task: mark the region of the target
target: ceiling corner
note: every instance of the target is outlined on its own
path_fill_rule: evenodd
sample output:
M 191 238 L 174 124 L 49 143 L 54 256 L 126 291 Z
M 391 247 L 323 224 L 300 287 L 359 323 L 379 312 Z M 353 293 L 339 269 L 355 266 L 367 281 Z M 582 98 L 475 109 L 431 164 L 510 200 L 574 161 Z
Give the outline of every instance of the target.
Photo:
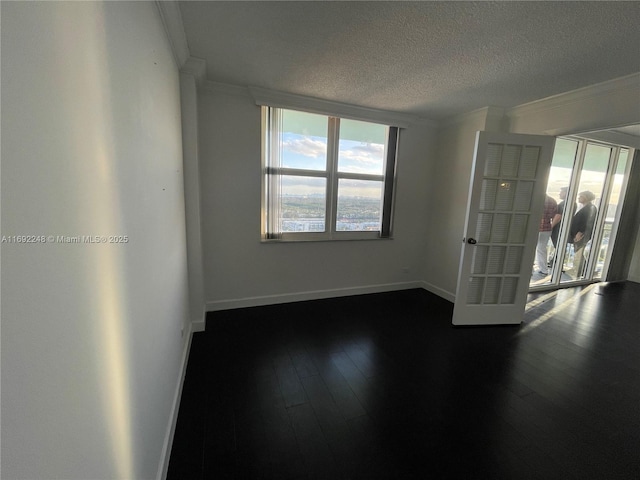
M 189 57 L 184 63 L 179 72 L 194 76 L 197 84 L 200 87 L 204 86 L 206 79 L 206 60 L 194 57 Z
M 178 69 L 182 69 L 190 58 L 190 53 L 179 6 L 177 1 L 173 0 L 156 0 L 155 2 L 158 8 L 165 30 L 168 39 L 171 46 L 172 50 Z

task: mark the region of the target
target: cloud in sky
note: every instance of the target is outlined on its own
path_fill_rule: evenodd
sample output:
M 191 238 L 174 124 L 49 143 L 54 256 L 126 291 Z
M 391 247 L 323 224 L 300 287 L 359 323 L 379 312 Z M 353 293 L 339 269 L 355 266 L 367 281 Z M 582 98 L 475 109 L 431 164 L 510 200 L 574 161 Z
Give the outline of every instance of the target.
M 283 141 L 283 150 L 296 154 L 312 158 L 325 157 L 327 148 L 326 139 L 324 140 L 307 136 L 297 136 L 294 138 L 289 138 Z
M 339 160 L 340 170 L 357 173 L 382 174 L 384 162 L 384 145 L 379 144 L 349 145 L 352 142 L 341 142 L 341 148 L 339 152 Z
M 323 137 L 305 136 L 286 132 L 282 141 L 283 165 L 290 168 L 301 168 L 315 170 L 324 170 L 326 165 L 327 151 L 327 139 Z M 344 172 L 382 175 L 384 166 L 384 154 L 385 148 L 384 144 L 364 143 L 341 138 L 339 148 L 339 171 Z

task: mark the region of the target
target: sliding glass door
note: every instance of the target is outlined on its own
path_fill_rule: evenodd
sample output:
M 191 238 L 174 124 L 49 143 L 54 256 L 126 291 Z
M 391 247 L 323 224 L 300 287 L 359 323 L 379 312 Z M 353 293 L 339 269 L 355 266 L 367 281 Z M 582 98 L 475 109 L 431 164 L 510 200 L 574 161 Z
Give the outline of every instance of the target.
M 605 279 L 625 192 L 632 150 L 627 148 L 579 138 L 557 138 L 547 186 L 547 215 L 541 220 L 538 250 L 532 270 L 530 289 L 534 290 L 553 287 L 563 284 L 575 284 Z M 546 236 L 542 231 L 547 230 Z
M 629 149 L 625 148 L 619 148 L 617 153 L 613 152 L 618 158 L 612 180 L 609 184 L 610 188 L 608 195 L 609 201 L 602 217 L 603 224 L 600 229 L 601 235 L 596 242 L 598 255 L 594 258 L 595 266 L 592 279 L 604 279 L 610 261 L 617 230 L 617 224 L 620 215 L 623 199 L 623 194 L 626 190 L 627 180 L 631 164 L 631 153 Z

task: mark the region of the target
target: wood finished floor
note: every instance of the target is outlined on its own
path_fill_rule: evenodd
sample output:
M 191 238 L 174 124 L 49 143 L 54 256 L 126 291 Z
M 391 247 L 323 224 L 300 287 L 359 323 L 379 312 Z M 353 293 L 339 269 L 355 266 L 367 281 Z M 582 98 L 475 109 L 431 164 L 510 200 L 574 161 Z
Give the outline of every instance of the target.
M 422 290 L 415 290 L 209 313 L 206 332 L 194 334 L 170 461 L 168 479 L 443 479 L 639 479 L 640 471 L 640 284 L 630 282 L 568 289 L 529 297 L 533 301 L 522 325 L 513 327 L 451 327 L 452 304 Z

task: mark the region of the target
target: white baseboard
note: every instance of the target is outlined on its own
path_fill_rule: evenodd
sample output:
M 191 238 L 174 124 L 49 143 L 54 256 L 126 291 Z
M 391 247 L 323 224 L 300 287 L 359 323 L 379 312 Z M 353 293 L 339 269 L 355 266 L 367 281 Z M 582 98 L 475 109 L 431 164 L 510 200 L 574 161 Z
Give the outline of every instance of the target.
M 165 480 L 167 476 L 170 457 L 177 421 L 182 392 L 187 366 L 192 340 L 193 326 L 189 324 L 187 335 L 187 340 L 184 347 L 181 362 L 180 372 L 175 392 L 168 425 L 163 446 L 158 472 L 156 476 L 157 480 Z
M 192 332 L 201 332 L 205 331 L 206 319 L 207 309 L 205 305 L 202 305 L 202 310 L 198 318 L 193 318 L 191 324 Z
M 424 288 L 423 281 L 413 281 L 398 283 L 366 286 L 302 292 L 286 294 L 251 297 L 247 297 L 238 299 L 215 301 L 207 302 L 206 306 L 208 311 L 215 311 L 277 304 L 311 300 L 315 300 L 331 298 L 375 293 L 379 293 L 417 288 Z
M 192 330 L 192 332 L 204 332 L 206 323 L 205 320 L 201 320 L 203 321 L 192 322 L 191 326 Z
M 450 292 L 445 290 L 423 280 L 422 284 L 422 288 L 440 297 L 453 303 L 455 302 L 455 293 Z

